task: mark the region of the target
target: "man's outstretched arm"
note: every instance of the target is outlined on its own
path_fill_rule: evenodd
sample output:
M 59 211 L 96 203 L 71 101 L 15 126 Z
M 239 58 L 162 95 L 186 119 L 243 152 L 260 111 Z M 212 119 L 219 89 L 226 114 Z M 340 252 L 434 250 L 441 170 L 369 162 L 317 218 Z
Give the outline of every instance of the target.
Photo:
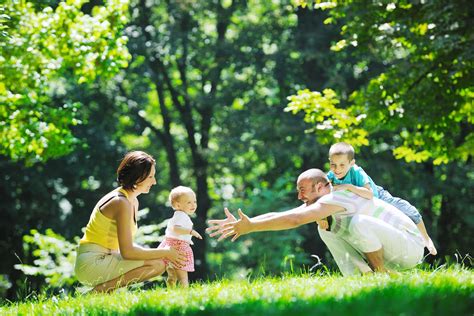
M 222 226 L 217 234 L 221 235 L 219 240 L 232 236 L 232 242 L 241 236 L 252 232 L 263 231 L 285 230 L 294 228 L 324 218 L 342 210 L 339 206 L 316 203 L 309 206 L 301 207 L 280 213 L 269 213 L 258 216 L 251 219 L 240 210 L 238 211 L 239 215 L 239 220 L 233 221 L 228 221 L 224 224 Z M 209 229 L 213 229 L 211 226 Z

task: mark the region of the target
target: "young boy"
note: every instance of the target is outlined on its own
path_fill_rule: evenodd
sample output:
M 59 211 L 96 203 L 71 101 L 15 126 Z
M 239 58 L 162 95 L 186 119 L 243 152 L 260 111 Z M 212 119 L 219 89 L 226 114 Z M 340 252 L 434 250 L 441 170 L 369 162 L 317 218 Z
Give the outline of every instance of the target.
M 329 179 L 334 186 L 334 190 L 348 190 L 362 197 L 369 199 L 376 197 L 394 206 L 406 215 L 416 224 L 424 239 L 426 247 L 432 255 L 436 255 L 437 251 L 432 241 L 427 232 L 421 216 L 418 210 L 408 202 L 400 198 L 394 197 L 387 191 L 381 187 L 376 185 L 370 177 L 365 172 L 361 167 L 355 165 L 354 150 L 350 144 L 340 142 L 331 146 L 329 152 L 330 167 L 331 171 L 327 174 Z M 326 219 L 317 222 L 321 229 L 327 229 L 329 225 Z

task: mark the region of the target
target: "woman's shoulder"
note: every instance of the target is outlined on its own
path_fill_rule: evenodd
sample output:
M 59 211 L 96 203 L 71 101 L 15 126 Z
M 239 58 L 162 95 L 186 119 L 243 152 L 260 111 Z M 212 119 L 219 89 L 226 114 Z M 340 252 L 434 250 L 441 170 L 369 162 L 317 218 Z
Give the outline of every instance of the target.
M 132 206 L 131 202 L 128 200 L 126 196 L 122 194 L 117 190 L 113 190 L 102 197 L 98 204 L 98 206 L 101 210 L 106 209 L 130 209 L 131 211 Z

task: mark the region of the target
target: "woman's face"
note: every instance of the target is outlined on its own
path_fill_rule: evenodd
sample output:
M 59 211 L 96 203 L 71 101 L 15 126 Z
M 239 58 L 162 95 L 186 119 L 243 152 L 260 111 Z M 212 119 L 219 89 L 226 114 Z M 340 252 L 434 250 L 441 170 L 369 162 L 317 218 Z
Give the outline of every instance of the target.
M 136 189 L 133 191 L 136 191 L 140 193 L 149 193 L 150 190 L 152 186 L 156 184 L 156 182 L 155 175 L 156 171 L 154 164 L 151 169 L 149 174 L 146 179 L 141 182 L 136 184 Z

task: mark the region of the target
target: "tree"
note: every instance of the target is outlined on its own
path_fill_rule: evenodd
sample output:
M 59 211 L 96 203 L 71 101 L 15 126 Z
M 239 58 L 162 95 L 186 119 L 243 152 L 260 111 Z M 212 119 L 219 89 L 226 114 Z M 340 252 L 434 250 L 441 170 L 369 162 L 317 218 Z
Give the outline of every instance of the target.
M 78 111 L 80 104 L 67 97 L 66 82 L 69 78 L 78 83 L 92 82 L 100 77 L 105 79 L 110 78 L 121 68 L 128 64 L 129 55 L 126 46 L 126 39 L 120 32 L 127 20 L 128 1 L 110 0 L 101 6 L 95 6 L 90 14 L 82 13 L 85 0 L 70 0 L 58 3 L 55 9 L 49 6 L 43 7 L 33 2 L 16 0 L 7 2 L 2 8 L 0 20 L 1 39 L 0 46 L 0 154 L 8 156 L 14 160 L 21 160 L 30 164 L 69 153 L 78 141 L 71 132 L 71 127 L 80 124 L 82 119 Z M 58 97 L 64 99 L 64 103 L 59 105 L 52 101 Z
M 196 228 L 203 232 L 212 203 L 227 202 L 215 192 L 222 192 L 222 187 L 230 185 L 243 194 L 253 185 L 259 187 L 258 181 L 275 181 L 282 175 L 295 168 L 294 161 L 300 166 L 314 159 L 315 142 L 303 130 L 296 117 L 282 113 L 284 98 L 294 91 L 293 81 L 301 76 L 299 53 L 294 41 L 298 19 L 292 7 L 286 3 L 258 1 L 249 6 L 245 1 L 214 2 L 202 1 L 170 3 L 147 1 L 137 1 L 131 4 L 135 14 L 125 33 L 130 37 L 129 48 L 134 59 L 118 86 L 118 101 L 128 105 L 130 125 L 135 132 L 152 140 L 149 149 L 167 157 L 169 167 L 164 170 L 172 186 L 183 183 L 196 189 L 198 204 Z M 193 276 L 206 277 L 206 243 L 197 240 L 195 248 L 197 271 Z
M 440 1 L 417 2 L 401 1 L 394 3 L 355 1 L 334 2 L 306 1 L 301 3 L 321 9 L 329 9 L 330 16 L 325 23 L 340 23 L 342 39 L 333 45 L 332 50 L 349 50 L 359 59 L 354 65 L 354 72 L 361 73 L 376 70 L 368 84 L 354 91 L 345 91 L 350 97 L 341 99 L 332 89 L 326 89 L 322 93 L 303 90 L 291 97 L 287 110 L 295 112 L 304 111 L 306 121 L 313 124 L 321 140 L 325 143 L 346 139 L 358 147 L 368 144 L 368 139 L 381 131 L 394 132 L 391 147 L 395 156 L 410 161 L 422 162 L 432 159 L 434 164 L 446 163 L 453 160 L 466 161 L 471 158 L 474 151 L 473 123 L 474 119 L 474 43 L 472 36 L 474 10 L 469 1 L 458 0 L 447 3 Z

